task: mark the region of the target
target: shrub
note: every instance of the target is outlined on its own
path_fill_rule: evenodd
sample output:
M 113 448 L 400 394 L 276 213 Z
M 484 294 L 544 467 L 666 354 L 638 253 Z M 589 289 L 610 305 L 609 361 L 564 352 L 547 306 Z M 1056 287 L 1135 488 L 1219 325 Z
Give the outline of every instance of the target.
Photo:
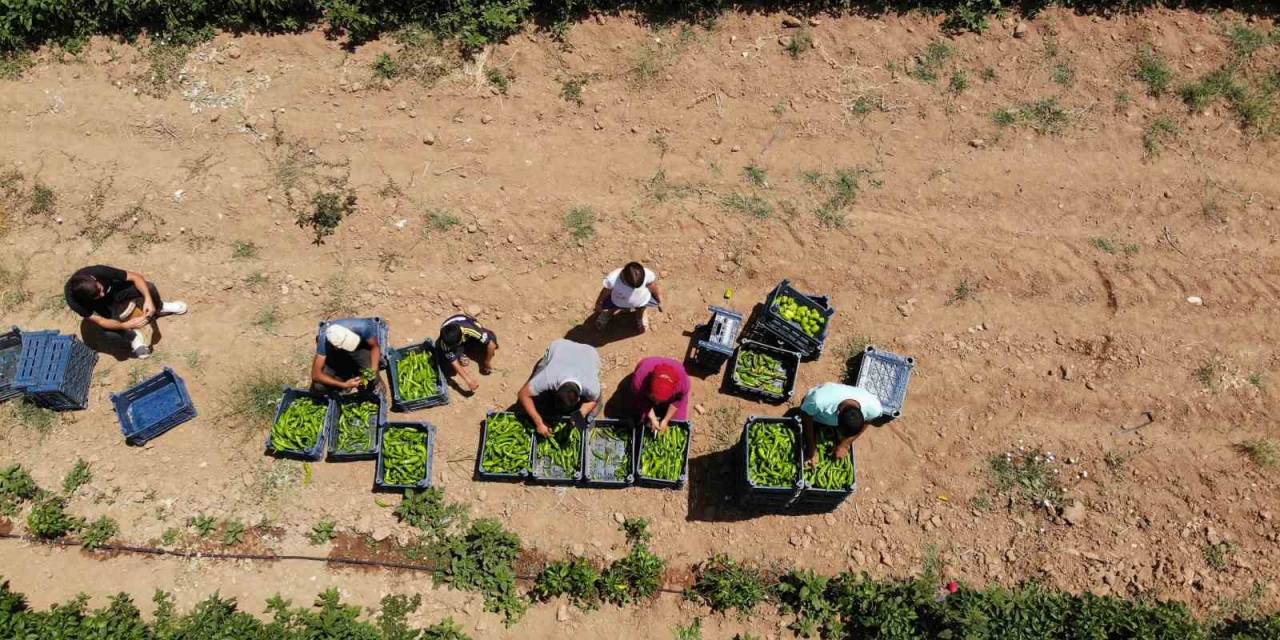
M 716 612 L 735 610 L 742 616 L 748 614 L 767 597 L 768 589 L 764 575 L 759 570 L 736 561 L 724 555 L 715 555 L 698 568 L 695 584 L 686 596 L 702 602 Z

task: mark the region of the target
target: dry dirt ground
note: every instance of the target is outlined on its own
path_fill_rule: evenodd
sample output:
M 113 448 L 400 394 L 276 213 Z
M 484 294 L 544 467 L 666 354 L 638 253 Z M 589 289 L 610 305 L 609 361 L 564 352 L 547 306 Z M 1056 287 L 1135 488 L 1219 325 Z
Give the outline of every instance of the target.
M 382 538 L 408 535 L 370 491 L 373 463 L 315 464 L 307 483 L 300 465 L 262 455 L 265 424 L 233 416 L 232 389 L 261 370 L 304 383 L 317 320 L 346 309 L 387 318 L 395 346 L 430 336 L 446 314 L 470 309 L 501 336 L 498 368 L 476 395 L 413 415 L 439 427 L 434 479 L 453 498 L 502 519 L 539 552 L 614 558 L 624 549 L 615 514 L 650 517 L 658 551 L 678 568 L 720 551 L 766 564 L 906 576 L 935 548 L 949 577 L 980 583 L 1041 579 L 1064 589 L 1189 600 L 1202 612 L 1249 594 L 1280 606 L 1278 472 L 1250 463 L 1236 445 L 1277 435 L 1280 189 L 1274 140 L 1250 135 L 1221 104 L 1192 114 L 1174 94 L 1151 98 L 1131 73 L 1136 50 L 1148 43 L 1169 61 L 1178 85 L 1216 69 L 1231 56 L 1222 31 L 1239 17 L 1160 11 L 1105 20 L 1050 10 L 1017 39 L 1008 21 L 983 34 L 944 39 L 934 18 L 824 19 L 807 29 L 814 44 L 789 54 L 779 16 L 727 16 L 711 29 L 648 28 L 619 17 L 573 27 L 564 46 L 540 35 L 520 36 L 428 86 L 409 78 L 383 83 L 370 72 L 378 53 L 398 50 L 391 39 L 350 52 L 321 35 L 220 37 L 195 49 L 168 89 L 155 89 L 142 50 L 102 39 L 77 57 L 50 52 L 0 92 L 0 157 L 10 174 L 2 257 L 7 282 L 3 324 L 74 331 L 78 324 L 57 298 L 66 275 L 83 264 L 109 263 L 141 271 L 193 312 L 167 322 L 154 360 L 99 363 L 88 409 L 36 431 L 7 406 L 2 460 L 24 463 L 44 486 L 56 486 L 78 456 L 93 463 L 94 480 L 71 501 L 72 512 L 119 519 L 122 540 L 145 544 L 200 513 L 280 527 L 273 550 L 325 554 L 304 539 L 314 522 L 333 517 L 342 530 Z M 487 410 L 508 406 L 543 347 L 584 320 L 604 272 L 636 257 L 660 271 L 669 298 L 651 333 L 603 345 L 604 383 L 610 391 L 644 354 L 681 354 L 710 303 L 748 309 L 782 278 L 830 296 L 838 310 L 825 357 L 801 368 L 798 392 L 843 374 L 842 347 L 861 338 L 919 360 L 904 417 L 859 441 L 860 492 L 830 515 L 747 517 L 726 503 L 727 450 L 746 416 L 783 410 L 719 394 L 720 375 L 696 381 L 694 457 L 688 491 L 555 489 L 472 481 L 478 425 Z M 83 591 L 97 597 L 123 589 L 145 602 L 154 588 L 176 589 L 184 606 L 218 589 L 254 610 L 275 591 L 304 602 L 330 584 L 369 606 L 383 593 L 430 590 L 426 576 L 338 571 L 312 566 L 111 558 L 1 541 L 0 572 L 41 607 Z M 566 625 L 582 637 L 659 636 L 703 611 L 668 595 L 645 607 L 557 615 L 556 605 L 541 605 L 507 631 L 470 594 L 431 590 L 424 620 L 453 614 L 481 637 L 543 637 Z M 186 378 L 201 416 L 141 449 L 123 444 L 107 396 L 168 365 Z M 987 461 L 1021 446 L 1053 452 L 1072 521 L 993 494 Z M 358 194 L 358 209 L 322 247 L 295 225 L 291 206 L 343 180 Z M 1059 132 L 995 124 L 993 111 L 1056 96 L 1064 111 Z M 860 188 L 840 227 L 818 219 L 835 170 L 848 169 Z M 708 638 L 744 629 L 777 634 L 776 618 L 709 620 Z M 567 210 L 591 207 L 595 237 L 575 242 L 565 224 Z M 1160 116 L 1176 125 L 1152 155 L 1144 151 L 1143 135 Z M 725 203 L 733 194 L 766 202 L 761 219 Z M 485 81 L 487 67 L 514 75 L 505 96 Z M 925 49 L 942 40 L 953 54 L 934 66 Z M 55 196 L 36 207 L 30 195 L 38 182 Z M 255 242 L 257 255 L 236 257 L 233 242 Z M 955 70 L 965 71 L 968 87 L 951 91 Z

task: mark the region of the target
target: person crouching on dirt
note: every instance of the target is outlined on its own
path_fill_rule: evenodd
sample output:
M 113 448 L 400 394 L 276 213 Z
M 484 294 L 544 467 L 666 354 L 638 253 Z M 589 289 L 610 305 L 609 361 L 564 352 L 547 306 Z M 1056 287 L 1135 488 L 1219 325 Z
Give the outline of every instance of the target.
M 601 392 L 599 353 L 594 347 L 564 339 L 557 339 L 551 343 L 529 379 L 518 392 L 518 405 L 533 422 L 538 433 L 545 437 L 551 434 L 545 418 L 572 415 L 575 422 L 581 424 L 596 410 Z
M 661 312 L 661 294 L 655 273 L 638 262 L 631 262 L 623 267 L 607 274 L 603 281 L 603 287 L 597 298 L 594 309 L 597 329 L 603 329 L 614 315 L 622 313 L 635 313 L 636 326 L 641 332 L 648 331 L 649 321 L 646 315 L 647 308 L 656 307 Z
M 145 279 L 141 274 L 103 265 L 80 268 L 69 278 L 64 287 L 64 297 L 70 309 L 99 329 L 115 336 L 122 342 L 127 342 L 135 358 L 144 359 L 151 355 L 155 321 L 160 317 L 186 314 L 188 309 L 187 303 L 181 301 L 163 302 L 156 286 Z
M 812 464 L 816 462 L 817 447 L 815 423 L 836 428 L 838 440 L 833 452 L 838 460 L 848 455 L 853 443 L 864 431 L 867 423 L 881 417 L 883 409 L 878 397 L 863 388 L 832 382 L 819 385 L 810 389 L 803 399 L 800 409 L 806 443 L 806 462 Z
M 632 375 L 630 385 L 635 413 L 641 422 L 657 433 L 665 432 L 672 420 L 687 420 L 691 389 L 690 380 L 682 364 L 675 360 L 663 357 L 647 357 L 639 361 Z
M 356 318 L 339 320 L 328 324 L 322 336 L 318 338 L 311 373 L 312 380 L 311 391 L 318 393 L 341 392 L 374 387 L 378 381 L 377 372 L 380 366 L 382 345 L 378 341 L 378 324 L 372 319 Z
M 437 343 L 437 350 L 442 360 L 449 363 L 454 373 L 463 379 L 472 393 L 480 387 L 479 381 L 472 377 L 467 368 L 468 359 L 465 352 L 469 349 L 482 353 L 478 368 L 481 375 L 489 375 L 492 370 L 493 360 L 499 344 L 495 333 L 479 324 L 475 318 L 465 314 L 457 314 L 448 318 L 442 323 Z

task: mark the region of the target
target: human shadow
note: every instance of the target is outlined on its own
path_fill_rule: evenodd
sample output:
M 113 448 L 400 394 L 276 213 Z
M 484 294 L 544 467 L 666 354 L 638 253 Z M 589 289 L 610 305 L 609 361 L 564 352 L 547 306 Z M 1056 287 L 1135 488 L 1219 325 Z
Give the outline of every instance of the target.
M 645 333 L 635 324 L 630 314 L 620 314 L 612 318 L 608 324 L 602 329 L 597 328 L 594 314 L 584 319 L 581 323 L 568 330 L 564 335 L 565 339 L 599 348 L 611 343 L 639 336 Z
M 94 351 L 114 358 L 118 361 L 123 361 L 135 358 L 131 345 L 133 331 L 115 331 L 103 329 L 88 318 L 83 318 L 80 324 L 80 333 L 82 342 Z M 151 344 L 153 348 L 160 343 L 163 337 L 159 322 L 153 322 Z
M 629 419 L 634 418 L 634 401 L 631 387 L 634 377 L 634 373 L 629 373 L 620 381 L 603 405 L 601 416 L 612 418 Z

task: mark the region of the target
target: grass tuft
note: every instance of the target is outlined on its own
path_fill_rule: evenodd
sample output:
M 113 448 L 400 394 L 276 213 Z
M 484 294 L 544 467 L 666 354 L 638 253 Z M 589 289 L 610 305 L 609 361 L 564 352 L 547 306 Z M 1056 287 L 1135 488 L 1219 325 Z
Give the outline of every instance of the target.
M 576 241 L 587 241 L 596 235 L 595 223 L 598 217 L 590 206 L 580 205 L 569 208 L 564 217 L 564 223 L 569 232 L 571 238 Z

